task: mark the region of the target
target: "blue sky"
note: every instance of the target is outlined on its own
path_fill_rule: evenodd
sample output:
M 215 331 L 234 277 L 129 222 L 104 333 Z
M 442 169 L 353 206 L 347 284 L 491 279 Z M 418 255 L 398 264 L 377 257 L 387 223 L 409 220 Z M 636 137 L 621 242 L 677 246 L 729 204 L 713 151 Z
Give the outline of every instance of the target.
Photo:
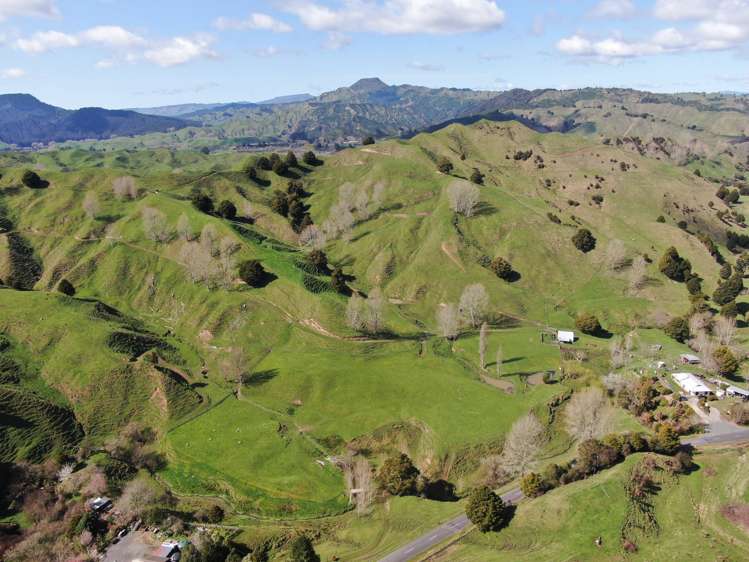
M 280 95 L 307 92 L 315 94 L 349 84 L 362 77 L 378 76 L 387 82 L 486 89 L 604 86 L 622 86 L 659 91 L 686 91 L 749 90 L 749 0 L 217 0 L 212 2 L 175 0 L 0 0 L 0 92 L 29 92 L 47 102 L 66 107 L 88 106 L 125 107 L 240 100 L 255 101 Z

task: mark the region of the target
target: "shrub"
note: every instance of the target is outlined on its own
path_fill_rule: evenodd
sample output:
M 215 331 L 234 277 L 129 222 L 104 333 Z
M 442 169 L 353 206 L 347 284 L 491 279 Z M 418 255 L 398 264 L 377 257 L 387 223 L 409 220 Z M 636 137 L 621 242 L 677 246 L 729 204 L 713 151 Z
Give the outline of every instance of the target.
M 713 357 L 717 364 L 718 373 L 722 376 L 729 376 L 735 374 L 739 367 L 739 362 L 729 348 L 725 346 L 721 346 L 714 352 Z
M 29 188 L 34 189 L 42 189 L 47 187 L 49 183 L 44 180 L 35 172 L 31 170 L 26 170 L 23 174 L 21 180 L 24 185 Z
M 420 473 L 418 469 L 414 466 L 410 458 L 404 454 L 399 454 L 391 457 L 385 460 L 377 475 L 377 480 L 381 487 L 391 494 L 398 496 L 413 495 L 417 490 L 417 485 Z
M 483 533 L 500 530 L 508 522 L 510 511 L 500 496 L 499 496 L 486 486 L 483 486 L 476 489 L 470 494 L 466 507 L 466 514 L 469 520 Z
M 538 473 L 533 472 L 525 474 L 521 479 L 520 488 L 524 496 L 531 498 L 540 496 L 545 492 L 544 483 L 541 477 Z
M 725 305 L 735 300 L 739 295 L 743 289 L 743 279 L 740 273 L 734 273 L 729 279 L 720 283 L 713 295 L 713 301 L 719 305 Z
M 375 141 L 373 137 L 371 136 L 367 136 L 362 139 L 362 145 L 366 146 L 375 144 Z
M 470 181 L 474 183 L 479 185 L 483 185 L 484 181 L 484 175 L 476 168 L 474 168 L 472 172 L 470 177 Z
M 652 445 L 652 449 L 656 452 L 669 455 L 675 453 L 679 448 L 681 444 L 677 433 L 671 424 L 663 423 L 658 426 L 656 433 L 651 440 Z
M 602 330 L 600 323 L 596 317 L 589 313 L 580 313 L 577 317 L 575 323 L 578 329 L 585 334 L 592 335 L 598 335 Z
M 659 261 L 658 266 L 660 271 L 670 279 L 679 282 L 683 282 L 691 278 L 691 263 L 687 260 L 680 257 L 677 251 L 674 247 L 669 247 Z
M 656 222 L 661 223 L 665 223 L 666 221 L 664 216 L 662 215 L 661 215 L 657 217 Z
M 719 271 L 719 275 L 721 279 L 726 280 L 730 278 L 733 272 L 732 267 L 730 263 L 726 262 L 721 267 Z
M 57 290 L 61 293 L 71 297 L 75 295 L 76 291 L 72 283 L 66 279 L 62 279 L 57 286 Z
M 312 166 L 318 165 L 320 161 L 317 158 L 314 152 L 310 151 L 306 151 L 308 152 L 303 153 L 302 159 L 305 164 Z
M 218 214 L 222 217 L 226 219 L 232 220 L 236 217 L 237 213 L 237 209 L 235 205 L 231 201 L 227 200 L 223 200 L 219 205 L 218 210 Z
M 679 317 L 675 317 L 668 322 L 664 328 L 664 332 L 670 337 L 678 342 L 682 343 L 689 339 L 690 335 L 689 323 L 685 318 Z
M 580 443 L 578 450 L 578 455 L 576 467 L 585 474 L 594 474 L 617 463 L 621 459 L 619 451 L 615 448 L 605 444 L 596 439 L 589 439 Z
M 702 280 L 697 276 L 692 276 L 686 283 L 686 287 L 688 291 L 691 295 L 697 295 L 701 294 L 702 290 Z
M 495 257 L 490 264 L 490 268 L 495 274 L 498 278 L 505 280 L 511 280 L 513 272 L 512 265 L 508 261 L 501 257 Z
M 289 151 L 286 156 L 285 162 L 288 167 L 297 167 L 298 165 L 298 161 L 296 156 L 294 152 L 293 151 Z
M 202 193 L 198 192 L 199 193 L 194 194 L 191 200 L 194 207 L 198 210 L 204 213 L 209 214 L 213 212 L 214 208 L 214 203 L 212 198 Z
M 313 272 L 320 274 L 327 274 L 329 271 L 327 257 L 325 253 L 321 250 L 314 250 L 306 256 L 306 263 Z
M 246 284 L 252 287 L 261 287 L 265 279 L 266 273 L 260 261 L 256 260 L 248 260 L 241 263 L 238 270 L 239 276 Z
M 572 239 L 573 243 L 577 249 L 584 253 L 588 253 L 594 249 L 596 245 L 596 239 L 588 229 L 578 229 Z
M 450 174 L 453 169 L 453 165 L 450 160 L 445 157 L 441 157 L 437 163 L 437 168 L 441 173 L 446 174 Z
M 315 551 L 311 540 L 307 537 L 302 535 L 293 540 L 291 544 L 291 562 L 320 562 L 320 558 Z
M 346 283 L 345 276 L 340 268 L 335 268 L 332 273 L 330 283 L 333 290 L 340 294 L 346 294 L 350 291 Z

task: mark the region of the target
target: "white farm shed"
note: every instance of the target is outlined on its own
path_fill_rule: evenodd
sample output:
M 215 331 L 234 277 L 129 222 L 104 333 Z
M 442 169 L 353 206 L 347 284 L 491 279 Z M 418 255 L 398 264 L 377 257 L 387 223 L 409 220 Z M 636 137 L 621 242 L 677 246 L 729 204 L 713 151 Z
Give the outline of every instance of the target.
M 699 364 L 701 361 L 699 357 L 695 355 L 686 353 L 688 354 L 682 354 L 680 357 L 682 363 L 687 364 Z
M 694 396 L 709 396 L 714 392 L 708 387 L 696 376 L 690 373 L 673 373 L 673 378 L 682 389 L 687 393 Z
M 563 343 L 574 343 L 575 339 L 575 335 L 573 331 L 569 331 L 559 330 L 557 333 L 557 338 L 558 342 Z
M 729 396 L 733 396 L 741 398 L 743 400 L 749 400 L 749 391 L 732 385 L 727 387 L 726 392 Z

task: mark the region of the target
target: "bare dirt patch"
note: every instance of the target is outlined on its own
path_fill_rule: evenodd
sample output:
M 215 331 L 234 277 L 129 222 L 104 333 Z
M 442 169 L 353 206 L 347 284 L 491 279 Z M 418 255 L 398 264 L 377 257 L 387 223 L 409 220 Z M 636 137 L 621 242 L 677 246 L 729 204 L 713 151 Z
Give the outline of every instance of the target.
M 465 272 L 464 266 L 459 259 L 454 253 L 453 249 L 451 248 L 447 242 L 443 242 L 441 246 L 442 251 L 448 256 L 453 263 L 461 269 L 461 271 Z
M 544 373 L 536 373 L 534 374 L 529 376 L 526 380 L 528 384 L 533 385 L 539 385 L 544 384 L 543 377 L 544 377 Z
M 721 514 L 734 524 L 746 531 L 749 532 L 749 504 L 729 504 L 721 507 L 720 510 Z
M 500 379 L 496 379 L 482 374 L 481 379 L 484 383 L 488 384 L 509 394 L 514 394 L 514 385 L 511 381 Z

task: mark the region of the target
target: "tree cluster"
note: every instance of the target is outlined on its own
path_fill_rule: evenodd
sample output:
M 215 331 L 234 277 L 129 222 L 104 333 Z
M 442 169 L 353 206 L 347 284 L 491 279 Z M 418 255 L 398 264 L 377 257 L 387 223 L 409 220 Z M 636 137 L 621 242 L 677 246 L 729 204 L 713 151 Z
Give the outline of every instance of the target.
M 596 245 L 596 239 L 588 229 L 582 228 L 576 231 L 572 238 L 572 242 L 578 250 L 584 253 L 588 253 L 594 249 Z

